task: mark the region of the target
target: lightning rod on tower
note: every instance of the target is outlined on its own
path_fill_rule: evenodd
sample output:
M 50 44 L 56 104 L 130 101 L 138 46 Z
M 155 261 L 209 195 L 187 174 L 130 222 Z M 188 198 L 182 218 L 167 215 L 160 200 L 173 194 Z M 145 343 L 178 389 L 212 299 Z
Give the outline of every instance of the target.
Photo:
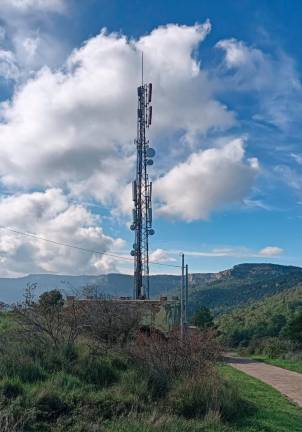
M 151 125 L 152 121 L 152 108 L 151 104 L 152 98 L 152 83 L 145 84 L 143 76 L 143 53 L 142 56 L 142 83 L 137 89 L 138 100 L 137 117 L 137 135 L 135 142 L 137 150 L 136 173 L 136 177 L 132 184 L 132 197 L 134 205 L 133 212 L 133 221 L 130 228 L 135 232 L 135 239 L 131 253 L 134 258 L 134 286 L 133 295 L 134 299 L 142 299 L 149 298 L 149 237 L 155 233 L 152 227 L 152 182 L 149 181 L 148 172 L 148 167 L 153 165 L 153 158 L 155 155 L 155 150 L 149 146 L 149 141 L 147 138 L 147 131 Z

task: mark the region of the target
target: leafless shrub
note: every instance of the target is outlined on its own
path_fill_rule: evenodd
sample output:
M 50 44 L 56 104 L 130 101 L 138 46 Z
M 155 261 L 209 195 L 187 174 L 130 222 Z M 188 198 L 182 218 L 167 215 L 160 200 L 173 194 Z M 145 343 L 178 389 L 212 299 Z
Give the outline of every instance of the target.
M 139 308 L 135 307 L 131 302 L 102 298 L 81 301 L 81 311 L 84 323 L 85 334 L 96 348 L 109 348 L 115 346 L 125 346 L 137 333 L 141 319 L 141 314 Z
M 57 290 L 46 292 L 41 295 L 37 301 L 34 300 L 32 287 L 28 287 L 25 296 L 25 300 L 22 304 L 15 307 L 13 312 L 16 320 L 19 325 L 19 333 L 23 340 L 35 341 L 48 346 L 50 345 L 56 348 L 60 346 L 73 344 L 80 333 L 80 329 L 83 323 L 80 320 L 79 307 L 75 301 L 70 303 L 66 309 L 64 306 L 64 300 L 62 294 Z
M 176 331 L 166 338 L 154 333 L 149 336 L 140 334 L 130 348 L 130 354 L 138 363 L 158 373 L 163 374 L 172 379 L 183 375 L 191 375 L 195 372 L 206 368 L 218 361 L 221 351 L 220 346 L 212 330 L 192 334 L 188 333 L 182 340 L 178 331 Z

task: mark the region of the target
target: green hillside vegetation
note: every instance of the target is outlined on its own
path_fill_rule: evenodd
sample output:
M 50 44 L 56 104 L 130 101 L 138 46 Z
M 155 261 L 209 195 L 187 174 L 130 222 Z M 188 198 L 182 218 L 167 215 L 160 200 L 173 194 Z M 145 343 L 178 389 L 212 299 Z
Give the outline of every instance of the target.
M 227 313 L 220 316 L 215 320 L 222 339 L 227 346 L 234 347 L 247 348 L 247 353 L 262 354 L 272 357 L 287 356 L 291 353 L 295 353 L 295 357 L 299 359 L 302 342 L 302 284 L 298 284 L 296 287 L 274 295 L 240 308 L 233 309 Z
M 256 301 L 294 287 L 300 282 L 302 282 L 302 269 L 298 267 L 267 264 L 240 264 L 229 270 L 215 274 L 209 279 L 208 274 L 206 279 L 199 277 L 193 275 L 190 296 L 190 312 L 192 313 L 201 306 L 206 306 L 216 313 L 220 313 L 247 303 L 252 301 Z

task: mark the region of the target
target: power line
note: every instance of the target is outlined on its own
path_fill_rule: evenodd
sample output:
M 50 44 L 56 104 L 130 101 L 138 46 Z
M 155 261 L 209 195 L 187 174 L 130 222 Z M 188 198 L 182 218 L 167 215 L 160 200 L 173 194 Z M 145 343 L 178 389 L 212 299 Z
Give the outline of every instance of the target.
M 60 246 L 62 246 L 77 250 L 84 252 L 93 254 L 109 256 L 118 259 L 133 262 L 132 258 L 114 254 L 108 252 L 92 250 L 71 244 L 65 243 L 60 242 L 42 237 L 32 233 L 24 232 L 14 229 L 7 227 L 0 226 L 0 229 L 9 231 L 10 232 L 28 237 L 38 240 L 43 241 Z M 168 267 L 180 268 L 182 266 L 161 263 L 156 261 L 151 263 L 152 264 L 161 266 Z

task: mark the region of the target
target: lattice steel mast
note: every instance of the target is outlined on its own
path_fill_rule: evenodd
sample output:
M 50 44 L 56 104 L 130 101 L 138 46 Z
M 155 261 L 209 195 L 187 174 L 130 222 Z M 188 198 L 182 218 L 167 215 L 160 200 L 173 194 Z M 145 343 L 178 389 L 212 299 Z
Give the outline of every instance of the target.
M 149 298 L 149 236 L 154 234 L 152 227 L 152 182 L 149 181 L 148 174 L 148 167 L 154 164 L 152 159 L 155 155 L 154 149 L 150 147 L 146 132 L 151 125 L 152 119 L 152 108 L 151 104 L 152 96 L 152 83 L 145 84 L 143 78 L 143 55 L 142 58 L 142 84 L 137 88 L 138 98 L 137 121 L 137 136 L 135 143 L 137 149 L 136 178 L 132 184 L 132 196 L 134 204 L 133 215 L 133 222 L 130 228 L 135 232 L 135 240 L 131 254 L 134 258 L 134 287 L 133 298 L 138 299 Z

